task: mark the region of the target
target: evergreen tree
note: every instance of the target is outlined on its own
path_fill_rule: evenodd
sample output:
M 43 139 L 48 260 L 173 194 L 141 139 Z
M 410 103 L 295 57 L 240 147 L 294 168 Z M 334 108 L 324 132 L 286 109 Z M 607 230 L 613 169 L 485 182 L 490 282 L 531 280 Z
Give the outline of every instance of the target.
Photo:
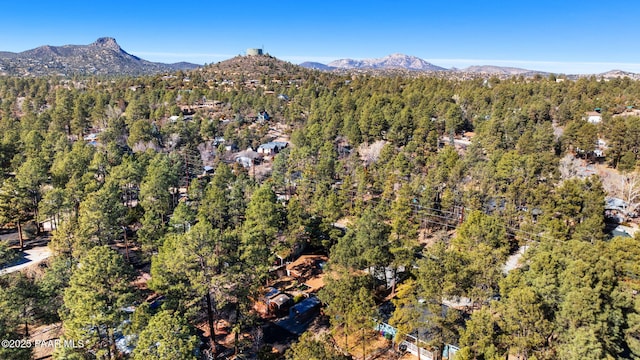
M 193 330 L 179 314 L 164 310 L 153 316 L 150 320 L 146 328 L 140 333 L 136 347 L 133 353 L 133 360 L 139 360 L 153 359 L 164 360 L 179 360 L 197 359 L 198 339 L 194 334 Z
M 68 287 L 64 290 L 64 305 L 59 311 L 64 327 L 66 339 L 83 340 L 87 346 L 78 350 L 85 352 L 95 351 L 97 355 L 110 359 L 114 359 L 118 357 L 115 345 L 114 333 L 116 329 L 124 319 L 125 314 L 123 309 L 131 304 L 131 289 L 132 271 L 121 256 L 106 246 L 96 246 L 86 253 L 71 276 Z
M 270 265 L 274 259 L 275 250 L 278 245 L 277 240 L 277 236 L 284 222 L 282 205 L 277 203 L 275 194 L 268 183 L 265 183 L 253 193 L 247 207 L 241 240 L 240 257 L 247 269 L 252 269 L 255 280 L 260 281 L 265 279 Z

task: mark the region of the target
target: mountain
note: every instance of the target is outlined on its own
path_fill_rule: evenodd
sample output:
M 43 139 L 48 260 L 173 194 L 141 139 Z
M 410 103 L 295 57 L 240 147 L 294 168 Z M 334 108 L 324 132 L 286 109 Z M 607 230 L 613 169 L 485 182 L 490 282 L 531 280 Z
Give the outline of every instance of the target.
M 329 71 L 334 69 L 336 68 L 321 63 L 315 62 L 304 62 L 299 64 L 299 66 L 310 69 Z
M 300 66 L 276 58 L 267 54 L 263 55 L 245 56 L 238 56 L 200 68 L 198 71 L 205 75 L 220 75 L 227 79 L 238 81 L 240 80 L 251 83 L 259 84 L 261 78 L 265 75 L 272 75 L 281 74 L 278 76 L 285 76 L 291 79 L 297 79 L 303 77 L 308 70 Z
M 348 59 L 343 59 L 332 61 L 327 66 L 342 69 L 381 69 L 385 70 L 390 69 L 399 69 L 417 71 L 443 71 L 447 69 L 432 64 L 417 57 L 401 54 L 393 54 L 382 58 L 358 60 Z
M 631 79 L 638 80 L 640 79 L 640 74 L 616 69 L 617 70 L 611 70 L 607 72 L 598 74 L 597 77 L 601 77 L 607 79 L 621 78 L 628 77 Z
M 192 69 L 200 65 L 181 62 L 181 63 L 170 64 L 151 62 L 130 54 L 121 48 L 114 38 L 103 37 L 88 45 L 72 45 L 56 46 L 46 45 L 19 53 L 5 52 L 0 52 L 0 75 L 27 76 L 62 75 L 143 75 Z
M 511 76 L 524 75 L 539 74 L 544 75 L 549 73 L 544 72 L 525 69 L 512 67 L 505 67 L 489 65 L 483 65 L 481 66 L 471 66 L 464 69 L 455 70 L 457 71 L 467 73 L 485 74 L 496 75 L 504 75 Z

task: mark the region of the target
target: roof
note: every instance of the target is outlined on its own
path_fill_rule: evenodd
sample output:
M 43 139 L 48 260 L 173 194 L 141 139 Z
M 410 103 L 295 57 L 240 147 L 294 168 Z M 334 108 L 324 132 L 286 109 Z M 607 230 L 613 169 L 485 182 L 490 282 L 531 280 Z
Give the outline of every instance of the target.
M 613 229 L 610 233 L 610 235 L 614 237 L 616 236 L 627 237 L 631 238 L 633 236 L 622 226 L 617 226 L 617 227 Z
M 443 299 L 442 304 L 449 307 L 456 309 L 467 308 L 465 307 L 470 307 L 473 305 L 473 301 L 470 299 L 471 298 L 454 296 L 454 297 L 447 299 Z
M 294 314 L 303 314 L 311 310 L 312 310 L 321 305 L 321 304 L 320 300 L 316 297 L 315 296 L 311 296 L 295 305 L 291 308 L 290 312 Z
M 277 148 L 280 149 L 284 148 L 289 144 L 286 142 L 281 142 L 273 141 L 261 145 L 257 148 L 260 149 L 268 149 L 273 150 Z
M 627 208 L 628 204 L 623 200 L 618 198 L 608 197 L 605 201 L 605 209 L 608 210 L 624 210 Z
M 234 158 L 238 159 L 239 158 L 245 158 L 254 159 L 258 158 L 258 153 L 249 148 L 246 150 L 242 151 L 235 154 Z
M 273 287 L 270 287 L 266 288 L 265 298 L 270 298 L 280 293 L 281 292 L 277 289 Z
M 280 307 L 284 305 L 290 301 L 291 299 L 287 294 L 281 293 L 269 299 L 269 304 L 274 304 Z
M 324 255 L 302 255 L 297 259 L 293 262 L 286 265 L 286 269 L 290 272 L 292 276 L 301 277 L 305 277 L 305 275 L 313 275 L 314 273 L 321 272 L 323 264 L 328 261 L 328 257 Z
M 218 137 L 215 137 L 213 142 L 214 144 L 218 144 L 225 143 L 225 138 L 220 136 L 216 136 Z

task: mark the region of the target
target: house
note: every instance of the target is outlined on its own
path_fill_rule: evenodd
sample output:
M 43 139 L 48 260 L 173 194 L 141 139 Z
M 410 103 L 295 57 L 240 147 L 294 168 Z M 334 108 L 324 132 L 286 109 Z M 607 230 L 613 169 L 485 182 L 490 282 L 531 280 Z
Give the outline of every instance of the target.
M 269 114 L 265 111 L 264 110 L 259 113 L 258 118 L 259 121 L 266 121 L 270 120 L 270 118 Z
M 84 138 L 85 141 L 90 142 L 96 141 L 98 137 L 98 134 L 96 133 L 93 133 L 86 135 Z
M 248 168 L 253 166 L 256 162 L 259 156 L 257 152 L 253 151 L 250 147 L 246 150 L 238 153 L 234 155 L 234 159 L 237 163 L 241 164 L 244 168 Z
M 321 304 L 320 300 L 314 296 L 310 296 L 310 297 L 300 302 L 293 306 L 289 310 L 289 319 L 293 320 L 297 323 L 303 323 L 313 318 L 319 311 Z
M 274 315 L 279 316 L 286 315 L 289 309 L 293 303 L 293 299 L 287 294 L 281 292 L 277 289 L 273 287 L 268 287 L 263 297 L 258 300 L 254 306 L 256 310 L 264 315 Z
M 620 223 L 624 222 L 627 215 L 628 203 L 621 199 L 610 197 L 605 198 L 605 218 L 610 222 L 616 223 L 620 224 Z
M 613 229 L 609 234 L 612 237 L 616 237 L 616 236 L 632 238 L 632 228 L 627 227 L 625 226 L 619 225 Z
M 219 146 L 221 144 L 225 143 L 225 138 L 223 137 L 218 136 L 214 138 L 213 142 L 213 146 Z
M 589 123 L 596 124 L 600 123 L 602 120 L 602 116 L 600 112 L 598 111 L 594 111 L 590 112 L 587 112 L 586 115 L 587 116 L 586 119 Z
M 616 211 L 625 212 L 627 208 L 628 204 L 623 200 L 618 198 L 608 197 L 607 197 L 605 201 L 605 210 L 612 210 Z
M 203 166 L 203 175 L 209 174 L 213 174 L 214 170 L 215 170 L 214 167 L 210 166 L 206 165 L 208 166 Z
M 288 143 L 286 142 L 281 142 L 273 141 L 260 145 L 257 150 L 258 154 L 269 155 L 275 154 L 279 152 L 283 149 L 287 147 Z
M 284 293 L 279 293 L 269 299 L 267 304 L 271 312 L 275 314 L 281 314 L 288 309 L 293 302 L 292 298 L 288 295 Z
M 324 255 L 302 255 L 299 258 L 292 262 L 287 264 L 285 268 L 287 276 L 295 278 L 297 281 L 305 286 L 304 292 L 308 294 L 316 292 L 325 286 L 324 275 L 324 268 L 328 260 L 328 257 Z
M 236 143 L 230 143 L 232 144 L 225 145 L 225 151 L 230 152 L 239 150 L 239 148 Z
M 247 168 L 249 168 L 253 166 L 254 164 L 254 159 L 251 158 L 246 156 L 239 156 L 235 159 L 237 163 L 239 163 L 242 167 Z
M 308 278 L 321 273 L 328 260 L 328 257 L 324 255 L 302 255 L 297 259 L 293 262 L 286 265 L 287 276 L 298 278 Z

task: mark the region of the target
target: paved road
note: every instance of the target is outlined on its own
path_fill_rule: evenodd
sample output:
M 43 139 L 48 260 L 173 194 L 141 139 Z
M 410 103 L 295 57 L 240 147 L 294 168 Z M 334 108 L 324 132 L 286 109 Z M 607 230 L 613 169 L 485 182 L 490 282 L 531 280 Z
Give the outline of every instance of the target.
M 0 276 L 17 271 L 21 270 L 25 268 L 34 264 L 38 264 L 52 255 L 50 249 L 46 246 L 38 246 L 24 251 L 20 259 L 15 262 L 14 265 L 0 270 Z

